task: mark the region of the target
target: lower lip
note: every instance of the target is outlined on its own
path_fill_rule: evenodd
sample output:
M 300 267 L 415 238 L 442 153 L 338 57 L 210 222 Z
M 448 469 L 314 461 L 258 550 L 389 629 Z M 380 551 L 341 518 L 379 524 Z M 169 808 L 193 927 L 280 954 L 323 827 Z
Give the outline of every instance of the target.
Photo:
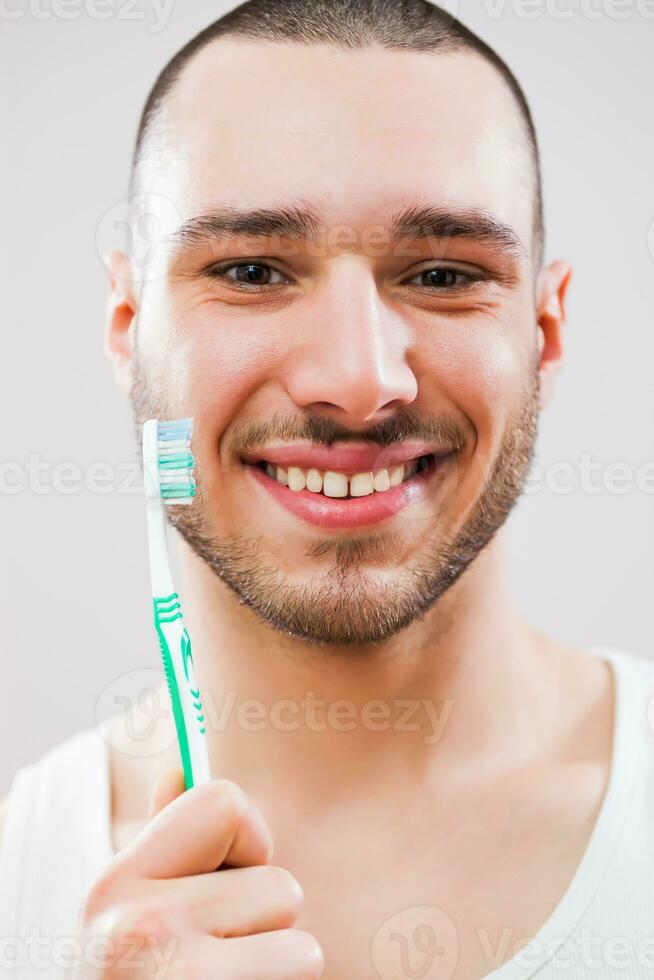
M 454 454 L 437 458 L 431 457 L 428 469 L 417 473 L 401 484 L 384 492 L 377 492 L 360 498 L 332 498 L 306 490 L 296 492 L 269 476 L 259 466 L 245 464 L 255 481 L 289 512 L 307 522 L 324 528 L 343 529 L 374 525 L 391 518 L 424 496 L 430 483 L 439 475 Z

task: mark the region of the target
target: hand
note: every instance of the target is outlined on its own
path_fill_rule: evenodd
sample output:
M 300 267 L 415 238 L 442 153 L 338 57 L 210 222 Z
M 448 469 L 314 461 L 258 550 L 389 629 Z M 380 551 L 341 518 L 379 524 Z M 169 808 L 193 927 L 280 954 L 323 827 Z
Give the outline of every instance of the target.
M 83 965 L 78 980 L 144 980 L 148 978 L 219 978 L 223 980 L 314 980 L 322 975 L 323 957 L 317 941 L 308 933 L 292 928 L 303 904 L 303 891 L 288 870 L 270 865 L 272 838 L 263 816 L 235 783 L 216 779 L 185 792 L 181 770 L 172 770 L 160 776 L 153 790 L 148 825 L 117 855 L 85 899 L 81 919 Z M 95 937 L 102 937 L 102 942 L 89 942 Z

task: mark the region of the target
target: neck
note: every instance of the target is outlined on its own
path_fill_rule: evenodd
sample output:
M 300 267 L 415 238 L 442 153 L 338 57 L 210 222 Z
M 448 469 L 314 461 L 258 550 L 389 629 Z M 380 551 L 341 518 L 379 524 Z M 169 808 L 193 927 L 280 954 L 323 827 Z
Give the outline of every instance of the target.
M 460 779 L 519 763 L 544 733 L 534 716 L 542 702 L 545 662 L 537 635 L 520 621 L 510 606 L 503 568 L 503 539 L 500 533 L 421 621 L 415 623 L 388 641 L 373 647 L 317 647 L 274 631 L 238 600 L 182 541 L 180 551 L 185 616 L 193 644 L 194 661 L 204 703 L 210 759 L 214 775 L 236 780 L 257 799 L 272 797 L 281 784 L 293 807 L 321 801 L 327 784 L 331 800 L 357 793 L 374 781 L 378 793 L 391 771 L 396 792 L 398 771 L 411 781 L 424 776 Z

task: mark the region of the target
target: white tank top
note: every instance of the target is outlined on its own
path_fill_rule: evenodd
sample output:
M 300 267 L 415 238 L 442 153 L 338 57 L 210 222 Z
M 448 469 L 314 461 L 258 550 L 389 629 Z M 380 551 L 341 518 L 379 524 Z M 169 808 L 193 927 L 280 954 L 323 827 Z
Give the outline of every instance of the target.
M 638 655 L 606 647 L 592 647 L 586 653 L 603 657 L 613 666 L 616 685 L 616 708 L 611 768 L 607 789 L 593 830 L 574 877 L 554 910 L 530 943 L 502 965 L 516 939 L 507 928 L 507 945 L 488 950 L 489 971 L 484 980 L 520 980 L 537 975 L 539 980 L 597 980 L 612 976 L 621 980 L 654 980 L 654 710 L 648 705 L 654 694 L 654 662 Z M 112 857 L 111 802 L 108 749 L 98 729 L 84 730 L 54 747 L 37 762 L 18 770 L 13 780 L 0 851 L 0 975 L 17 980 L 73 977 L 71 965 L 80 952 L 76 941 L 78 915 L 84 896 Z

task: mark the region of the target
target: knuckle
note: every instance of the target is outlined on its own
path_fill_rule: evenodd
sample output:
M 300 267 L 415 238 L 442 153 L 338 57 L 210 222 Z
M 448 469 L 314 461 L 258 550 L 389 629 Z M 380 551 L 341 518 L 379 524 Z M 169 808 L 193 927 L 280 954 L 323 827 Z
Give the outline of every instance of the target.
M 292 975 L 292 980 L 316 980 L 321 977 L 324 967 L 324 958 L 321 947 L 313 935 L 303 930 L 289 929 L 287 933 L 291 949 L 294 968 Z
M 269 887 L 282 897 L 285 903 L 294 908 L 300 908 L 304 900 L 304 895 L 302 887 L 292 873 L 283 867 L 274 865 L 268 866 L 263 865 L 259 870 L 265 880 L 269 881 Z
M 95 882 L 83 900 L 80 912 L 80 919 L 83 925 L 87 926 L 100 915 L 105 912 L 116 898 L 118 874 L 111 869 Z
M 218 779 L 205 784 L 205 791 L 213 803 L 220 811 L 222 817 L 232 823 L 237 823 L 244 819 L 249 807 L 248 800 L 243 790 L 232 780 Z
M 196 961 L 187 954 L 183 954 L 175 958 L 169 966 L 168 972 L 162 975 L 168 977 L 172 980 L 203 980 L 207 976 L 206 967 Z
M 111 918 L 110 932 L 112 937 L 117 943 L 145 941 L 153 939 L 165 941 L 174 933 L 174 925 L 167 910 L 157 904 L 127 904 L 117 908 Z

